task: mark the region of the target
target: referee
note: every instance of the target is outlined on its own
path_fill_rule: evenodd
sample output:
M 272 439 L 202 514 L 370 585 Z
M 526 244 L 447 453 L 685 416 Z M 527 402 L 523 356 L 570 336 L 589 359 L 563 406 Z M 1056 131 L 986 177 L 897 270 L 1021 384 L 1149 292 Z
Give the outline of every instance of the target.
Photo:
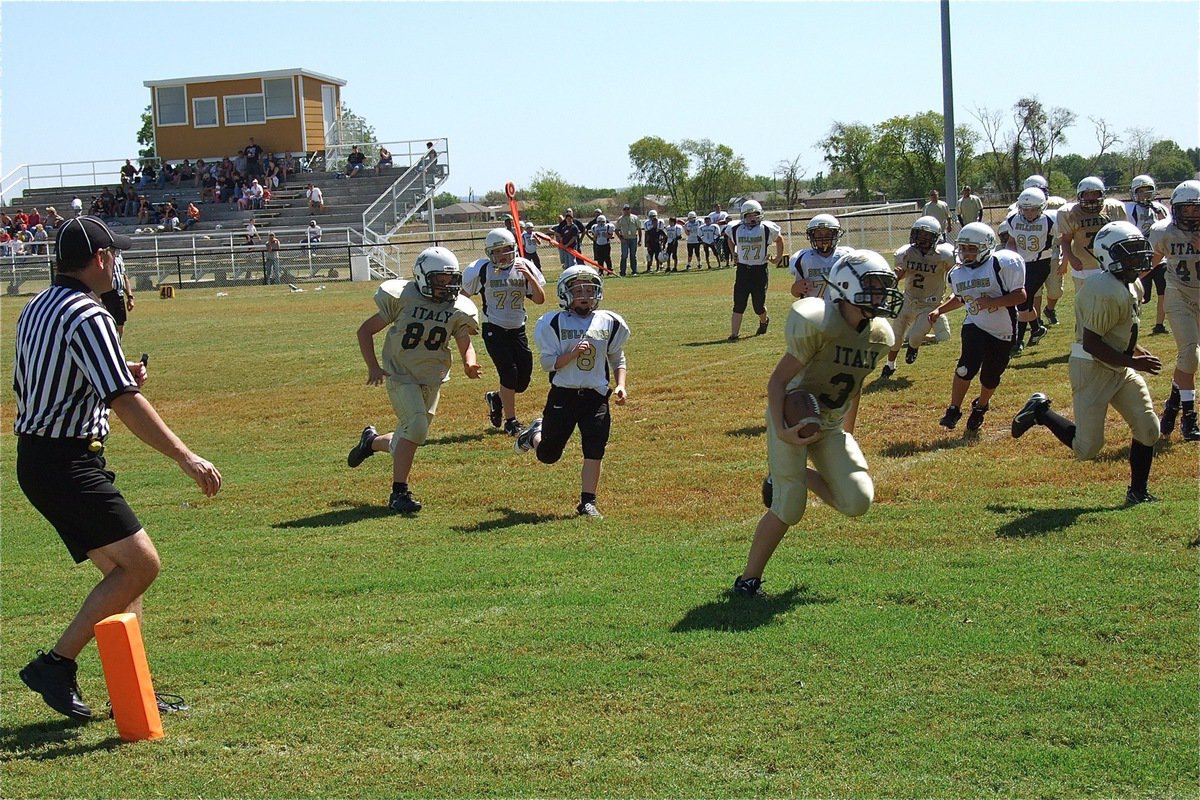
M 103 456 L 110 407 L 136 436 L 171 459 L 211 497 L 221 488 L 221 474 L 212 464 L 191 452 L 170 430 L 139 391 L 147 376 L 145 363 L 125 361 L 112 316 L 96 298 L 113 287 L 115 252 L 132 246 L 130 238 L 115 234 L 96 217 L 85 216 L 68 220 L 56 236 L 57 275 L 51 287 L 35 297 L 21 313 L 17 325 L 13 384 L 16 395 L 17 478 L 30 503 L 53 525 L 77 564 L 89 559 L 103 574 L 51 651 L 39 654 L 20 671 L 21 680 L 54 710 L 75 720 L 90 720 L 93 712 L 84 702 L 76 680 L 76 657 L 92 638 L 94 625 L 109 615 L 129 611 L 141 617 L 142 596 L 160 571 L 160 561 L 152 541 L 115 485 Z

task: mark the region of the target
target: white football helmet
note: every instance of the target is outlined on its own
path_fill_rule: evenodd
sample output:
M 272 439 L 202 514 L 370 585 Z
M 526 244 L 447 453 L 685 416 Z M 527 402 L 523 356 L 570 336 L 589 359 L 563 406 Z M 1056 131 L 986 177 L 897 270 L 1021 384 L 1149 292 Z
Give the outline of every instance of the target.
M 1022 191 L 1018 198 L 1017 203 L 1018 210 L 1030 221 L 1035 220 L 1043 213 L 1048 204 L 1048 199 L 1041 191 L 1036 188 L 1030 188 Z M 1024 214 L 1028 209 L 1036 212 L 1032 216 Z
M 1152 250 L 1150 243 L 1136 226 L 1126 221 L 1115 221 L 1104 225 L 1096 234 L 1092 247 L 1093 253 L 1103 269 L 1109 272 L 1118 274 L 1125 273 L 1130 280 L 1139 272 L 1150 269 Z
M 981 222 L 974 222 L 966 225 L 960 230 L 955 242 L 958 253 L 960 263 L 966 266 L 974 266 L 982 263 L 991 256 L 996 247 L 996 237 L 990 226 Z M 975 252 L 970 260 L 966 259 L 962 251 L 963 247 L 975 247 Z
M 532 231 L 534 227 L 532 223 L 528 221 L 524 221 L 522 224 L 522 228 L 527 231 Z
M 1143 206 L 1149 206 L 1154 197 L 1157 188 L 1154 179 L 1149 175 L 1142 174 L 1133 178 L 1131 184 L 1131 195 L 1134 201 Z
M 689 220 L 693 220 L 697 218 L 697 213 L 694 211 L 689 211 L 687 217 Z
M 591 266 L 575 265 L 563 271 L 558 280 L 556 289 L 560 307 L 577 313 L 586 314 L 599 307 L 603 295 L 602 280 L 598 271 Z M 582 310 L 574 308 L 574 300 L 589 300 L 586 308 Z M 591 287 L 591 292 L 586 291 L 586 287 Z
M 747 200 L 741 204 L 740 211 L 742 222 L 749 228 L 753 228 L 758 226 L 762 219 L 763 210 L 761 203 L 755 200 Z
M 1171 196 L 1171 211 L 1173 224 L 1181 231 L 1192 232 L 1200 230 L 1200 181 L 1194 180 L 1188 180 L 1177 185 Z
M 909 243 L 917 248 L 923 253 L 927 253 L 935 246 L 942 233 L 940 222 L 935 217 L 929 216 L 921 216 L 913 224 L 910 231 Z
M 496 228 L 489 231 L 485 238 L 485 254 L 492 263 L 499 268 L 504 269 L 512 265 L 517 255 L 516 239 L 513 233 L 504 228 Z
M 806 235 L 811 247 L 821 255 L 827 255 L 833 252 L 843 235 L 843 231 L 837 218 L 830 214 L 816 214 L 808 223 L 806 227 Z M 823 233 L 818 237 L 813 234 L 821 231 L 827 231 L 833 234 Z
M 1096 213 L 1100 211 L 1103 203 L 1105 184 L 1101 178 L 1094 176 L 1089 176 L 1081 180 L 1077 187 L 1077 200 L 1080 207 L 1088 213 Z M 1094 197 L 1084 198 L 1084 193 L 1089 194 L 1093 192 L 1097 193 Z
M 648 217 L 651 218 L 657 218 L 658 214 L 657 210 L 653 209 L 651 209 L 648 213 Z
M 1034 174 L 1026 178 L 1023 182 L 1022 189 L 1034 188 L 1042 190 L 1043 194 L 1049 196 L 1049 184 L 1046 178 L 1039 174 Z
M 414 267 L 414 279 L 421 294 L 432 301 L 440 303 L 453 303 L 462 288 L 462 276 L 458 260 L 452 252 L 444 247 L 435 246 L 423 250 L 416 259 Z
M 892 266 L 878 253 L 868 250 L 851 250 L 836 261 L 831 268 L 827 280 L 837 300 L 845 301 L 862 309 L 869 317 L 882 316 L 893 318 L 897 317 L 903 304 L 903 294 L 897 288 L 897 278 Z

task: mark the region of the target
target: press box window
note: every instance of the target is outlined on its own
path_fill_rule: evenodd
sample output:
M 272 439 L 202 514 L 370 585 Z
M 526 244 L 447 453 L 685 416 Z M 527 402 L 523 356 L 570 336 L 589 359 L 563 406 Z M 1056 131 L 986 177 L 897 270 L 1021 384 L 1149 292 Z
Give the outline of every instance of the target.
M 263 95 L 242 95 L 224 97 L 225 117 L 225 125 L 240 125 L 260 123 L 265 122 Z
M 194 98 L 192 102 L 192 106 L 194 125 L 197 128 L 217 127 L 218 125 L 216 98 L 209 97 L 207 98 Z
M 187 115 L 185 91 L 185 87 L 179 86 L 177 87 L 160 87 L 156 88 L 158 124 L 162 126 L 187 124 Z
M 267 118 L 295 117 L 295 99 L 293 87 L 293 82 L 291 78 L 283 78 L 281 79 L 269 79 L 263 80 L 263 89 L 265 100 L 265 109 Z

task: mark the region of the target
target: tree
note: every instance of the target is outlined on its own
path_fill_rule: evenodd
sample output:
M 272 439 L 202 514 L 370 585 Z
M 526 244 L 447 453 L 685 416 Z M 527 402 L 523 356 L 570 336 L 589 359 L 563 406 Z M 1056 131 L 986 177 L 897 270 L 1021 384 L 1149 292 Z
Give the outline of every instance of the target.
M 776 171 L 783 179 L 783 191 L 781 196 L 786 208 L 790 209 L 798 207 L 802 183 L 806 171 L 800 164 L 801 155 L 798 155 L 790 161 L 783 159 L 776 166 Z
M 362 117 L 356 114 L 343 102 L 340 106 L 339 130 L 341 134 L 340 142 L 346 144 L 375 145 L 377 141 L 374 128 Z
M 726 203 L 730 197 L 740 193 L 748 178 L 744 159 L 736 155 L 728 146 L 714 143 L 709 139 L 695 140 L 685 139 L 680 144 L 681 149 L 688 155 L 694 170 L 687 183 L 686 191 L 680 192 L 692 201 L 688 206 L 694 208 L 703 208 L 715 203 Z
M 137 134 L 136 139 L 138 144 L 144 146 L 137 151 L 140 158 L 153 158 L 156 154 L 155 135 L 154 130 L 151 106 L 148 105 L 141 114 L 141 127 Z
M 507 195 L 504 191 L 496 190 L 491 190 L 484 194 L 480 201 L 481 204 L 491 206 L 508 204 L 508 199 Z
M 449 192 L 442 192 L 434 196 L 434 205 L 437 210 L 460 202 L 459 198 L 454 194 Z
M 1096 172 L 1096 166 L 1112 146 L 1122 141 L 1110 128 L 1106 120 L 1101 117 L 1088 117 L 1093 125 L 1099 149 L 1097 153 L 1092 157 L 1092 169 Z
M 629 146 L 629 157 L 634 169 L 630 176 L 631 180 L 670 197 L 678 205 L 680 188 L 688 179 L 689 157 L 679 146 L 664 140 L 659 137 L 649 136 L 638 140 Z
M 1022 143 L 1024 152 L 1028 153 L 1034 170 L 1043 175 L 1051 170 L 1055 149 L 1058 145 L 1066 143 L 1065 130 L 1077 120 L 1075 113 L 1066 108 L 1058 107 L 1047 110 L 1036 96 L 1020 98 L 1014 105 L 1013 114 L 1017 140 Z
M 556 222 L 561 211 L 571 205 L 573 194 L 572 187 L 556 171 L 542 169 L 535 174 L 529 190 L 529 196 L 536 204 L 528 213 L 537 223 L 547 223 Z
M 869 127 L 860 123 L 835 122 L 826 137 L 817 143 L 824 150 L 826 159 L 832 170 L 845 173 L 854 184 L 853 196 L 865 201 L 869 196 L 867 184 L 870 167 L 869 162 L 872 140 L 872 132 Z
M 1168 184 L 1190 179 L 1195 169 L 1186 152 L 1181 149 L 1177 143 L 1172 140 L 1161 140 L 1154 143 L 1150 148 L 1147 161 L 1147 171 L 1158 180 Z

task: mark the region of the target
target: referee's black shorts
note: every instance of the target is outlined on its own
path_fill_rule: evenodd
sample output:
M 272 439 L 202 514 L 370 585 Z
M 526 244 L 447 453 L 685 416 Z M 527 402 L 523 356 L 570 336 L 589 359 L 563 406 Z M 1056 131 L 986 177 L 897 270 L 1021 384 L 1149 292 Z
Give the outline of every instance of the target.
M 124 539 L 138 532 L 143 526 L 113 483 L 115 474 L 107 470 L 102 452 L 93 453 L 88 450 L 89 441 L 80 439 L 54 439 L 21 434 L 17 443 L 17 474 L 19 485 L 30 502 L 56 529 L 76 563 L 86 562 L 88 552 Z
M 611 426 L 608 398 L 611 392 L 601 393 L 592 389 L 573 389 L 551 386 L 543 412 L 542 437 L 536 451 L 538 461 L 548 464 L 556 463 L 561 457 L 567 442 L 577 426 L 580 430 L 583 458 L 601 460 L 604 456 Z
M 532 355 L 527 339 L 525 328 L 509 329 L 485 322 L 482 327 L 483 340 L 487 351 L 497 370 L 500 385 L 517 393 L 522 393 L 528 388 L 532 374 Z
M 123 326 L 127 320 L 127 312 L 125 300 L 115 288 L 100 295 L 101 302 L 114 318 L 115 322 L 117 326 Z

